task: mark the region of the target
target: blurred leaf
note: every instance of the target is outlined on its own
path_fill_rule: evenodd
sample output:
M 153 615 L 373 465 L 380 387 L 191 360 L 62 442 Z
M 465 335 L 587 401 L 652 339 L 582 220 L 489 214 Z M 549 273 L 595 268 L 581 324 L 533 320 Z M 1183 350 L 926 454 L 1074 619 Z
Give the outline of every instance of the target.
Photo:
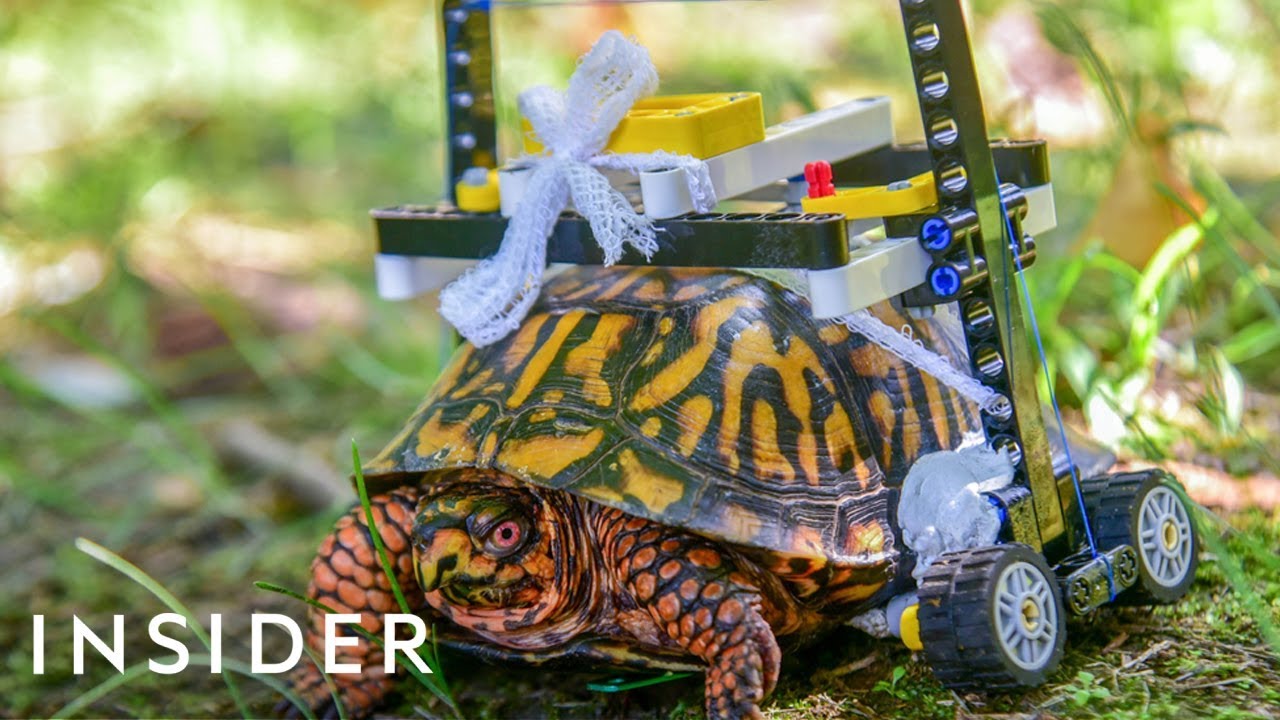
M 1271 319 L 1261 319 L 1234 333 L 1221 347 L 1221 353 L 1226 361 L 1236 364 L 1262 357 L 1280 347 L 1280 324 Z
M 1094 78 L 1104 95 L 1118 125 L 1130 133 L 1133 127 L 1130 111 L 1117 82 L 1108 65 L 1097 51 L 1089 37 L 1069 10 L 1063 7 L 1045 2 L 1035 2 L 1034 6 L 1046 38 L 1058 48 L 1082 62 Z
M 1239 372 L 1227 359 L 1219 348 L 1210 348 L 1210 354 L 1213 359 L 1216 376 L 1215 388 L 1218 404 L 1218 415 L 1217 420 L 1220 430 L 1225 433 L 1234 433 L 1240 430 L 1243 416 L 1245 387 Z
M 1076 338 L 1063 334 L 1058 341 L 1057 355 L 1059 368 L 1077 396 L 1081 398 L 1086 397 L 1093 378 L 1099 367 L 1099 363 L 1095 351 Z
M 1153 304 L 1164 285 L 1175 270 L 1197 247 L 1203 238 L 1203 234 L 1200 224 L 1193 223 L 1183 226 L 1166 240 L 1151 259 L 1142 273 L 1141 279 L 1133 294 L 1134 305 L 1139 308 L 1147 308 Z M 1207 213 L 1203 220 L 1204 225 L 1211 225 L 1217 217 Z
M 1179 229 L 1160 246 L 1143 271 L 1139 282 L 1132 293 L 1132 304 L 1135 310 L 1130 338 L 1129 355 L 1134 366 L 1145 366 L 1150 363 L 1153 353 L 1154 344 L 1162 328 L 1162 320 L 1167 317 L 1172 293 L 1167 293 L 1175 273 L 1195 250 L 1204 236 L 1199 225 L 1189 224 Z
M 1191 167 L 1191 177 L 1196 189 L 1212 202 L 1214 207 L 1220 208 L 1224 219 L 1231 229 L 1263 253 L 1273 265 L 1280 267 L 1280 244 L 1275 236 L 1259 222 L 1220 175 L 1210 167 L 1198 162 Z
M 1221 124 L 1196 120 L 1188 119 L 1172 122 L 1169 126 L 1166 131 L 1167 136 L 1171 139 L 1184 134 L 1197 133 L 1202 132 L 1220 135 L 1225 135 L 1226 131 Z
M 1280 322 L 1280 304 L 1257 279 L 1257 275 L 1218 226 L 1216 213 L 1211 209 L 1202 216 L 1181 199 L 1171 194 L 1167 195 L 1185 212 L 1194 218 L 1213 247 L 1219 250 L 1240 279 L 1250 281 L 1254 296 L 1262 307 L 1276 322 Z

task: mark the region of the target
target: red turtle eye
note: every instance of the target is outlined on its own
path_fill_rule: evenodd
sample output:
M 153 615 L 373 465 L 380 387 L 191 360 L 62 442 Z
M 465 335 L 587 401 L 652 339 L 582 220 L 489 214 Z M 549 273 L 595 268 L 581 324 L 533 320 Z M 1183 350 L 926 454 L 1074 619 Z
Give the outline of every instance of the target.
M 506 520 L 495 527 L 488 537 L 488 544 L 491 549 L 499 553 L 509 552 L 515 549 L 519 545 L 523 535 L 523 531 L 519 523 L 514 520 Z

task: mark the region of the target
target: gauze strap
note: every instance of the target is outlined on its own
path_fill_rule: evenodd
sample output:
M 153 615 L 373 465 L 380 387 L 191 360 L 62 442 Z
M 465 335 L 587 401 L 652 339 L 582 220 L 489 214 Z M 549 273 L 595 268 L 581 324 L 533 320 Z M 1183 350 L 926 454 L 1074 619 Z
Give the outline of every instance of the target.
M 564 92 L 539 85 L 520 94 L 519 106 L 547 153 L 525 159 L 533 174 L 509 223 L 499 252 L 467 271 L 440 293 L 440 313 L 477 347 L 492 344 L 516 329 L 538 296 L 546 263 L 546 245 L 558 218 L 571 198 L 578 212 L 586 218 L 608 266 L 618 261 L 628 244 L 649 259 L 658 246 L 653 222 L 637 213 L 623 195 L 611 187 L 600 168 L 635 173 L 675 168 L 684 170 L 695 209 L 704 213 L 716 204 L 715 194 L 706 164 L 695 158 L 661 151 L 647 154 L 600 154 L 615 129 L 635 102 L 656 92 L 658 76 L 647 50 L 615 31 L 606 31 L 580 62 Z
M 889 326 L 866 310 L 861 310 L 840 318 L 850 330 L 862 334 L 870 340 L 914 367 L 933 376 L 936 380 L 987 411 L 997 412 L 1002 402 L 1001 396 L 972 377 L 956 369 L 947 358 L 924 347 L 913 339 Z

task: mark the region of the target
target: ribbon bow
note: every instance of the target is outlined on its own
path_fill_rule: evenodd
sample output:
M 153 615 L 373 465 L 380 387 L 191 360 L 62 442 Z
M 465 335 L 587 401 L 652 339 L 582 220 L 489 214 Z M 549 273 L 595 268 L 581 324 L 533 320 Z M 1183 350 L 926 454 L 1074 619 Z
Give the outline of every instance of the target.
M 636 213 L 627 199 L 610 185 L 600 168 L 632 173 L 677 168 L 684 170 L 695 209 L 704 213 L 717 202 L 706 164 L 693 157 L 662 151 L 644 154 L 601 153 L 618 124 L 637 100 L 655 93 L 659 77 L 646 49 L 615 31 L 607 31 L 581 59 L 564 92 L 540 85 L 520 93 L 518 106 L 547 152 L 524 159 L 532 172 L 525 191 L 511 219 L 498 252 L 467 271 L 440 293 L 440 312 L 467 339 L 480 348 L 498 341 L 517 328 L 538 296 L 546 263 L 546 243 L 569 199 L 588 222 L 608 266 L 618 262 L 627 243 L 649 259 L 658 247 L 652 219 Z

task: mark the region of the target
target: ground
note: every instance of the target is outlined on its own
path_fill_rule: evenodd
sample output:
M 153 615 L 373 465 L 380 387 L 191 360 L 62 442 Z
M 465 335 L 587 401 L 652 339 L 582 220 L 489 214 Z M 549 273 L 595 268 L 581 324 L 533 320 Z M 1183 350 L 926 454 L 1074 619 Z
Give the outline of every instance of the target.
M 1257 510 L 1230 515 L 1216 530 L 1188 599 L 1176 606 L 1160 608 L 1106 608 L 1087 618 L 1070 620 L 1066 660 L 1048 685 L 1033 690 L 989 697 L 953 694 L 934 681 L 923 661 L 895 642 L 874 640 L 853 629 L 837 630 L 806 651 L 788 653 L 778 691 L 765 708 L 768 717 L 807 719 L 855 717 L 951 718 L 956 717 L 1279 717 L 1280 661 L 1264 639 L 1250 602 L 1266 605 L 1273 623 L 1280 614 L 1280 563 L 1271 551 L 1280 544 L 1276 517 Z M 46 717 L 83 698 L 87 690 L 115 673 L 92 654 L 85 678 L 71 677 L 69 616 L 76 614 L 101 634 L 110 628 L 110 614 L 126 610 L 126 665 L 168 656 L 146 639 L 145 622 L 166 608 L 146 590 L 76 550 L 70 539 L 78 533 L 92 533 L 92 526 L 26 495 L 13 495 L 2 505 L 5 530 L 20 524 L 23 531 L 6 534 L 4 586 L 22 588 L 0 600 L 0 642 L 9 672 L 0 677 L 6 717 Z M 254 579 L 302 589 L 309 557 L 329 520 L 325 517 L 308 518 L 267 534 L 239 522 L 171 513 L 142 519 L 129 542 L 116 548 L 176 595 L 207 625 L 208 613 L 223 612 L 227 656 L 247 663 L 247 617 L 250 612 L 280 612 L 299 618 L 302 603 L 253 587 Z M 464 718 L 510 718 L 700 717 L 701 677 L 686 678 L 628 693 L 604 694 L 587 690 L 586 683 L 607 676 L 491 666 L 445 651 L 439 662 Z M 234 717 L 239 714 L 224 683 L 197 666 L 175 678 L 146 673 L 81 709 L 77 716 L 161 717 L 184 716 Z M 386 716 L 452 717 L 447 705 L 411 679 L 405 679 Z M 251 717 L 268 713 L 279 697 L 268 686 L 240 677 L 239 683 Z M 31 613 L 46 615 L 45 675 L 31 675 Z M 1253 596 L 1243 596 L 1231 582 L 1238 562 Z M 281 651 L 281 638 L 268 635 L 267 660 Z M 178 635 L 197 654 L 202 650 L 191 635 Z

